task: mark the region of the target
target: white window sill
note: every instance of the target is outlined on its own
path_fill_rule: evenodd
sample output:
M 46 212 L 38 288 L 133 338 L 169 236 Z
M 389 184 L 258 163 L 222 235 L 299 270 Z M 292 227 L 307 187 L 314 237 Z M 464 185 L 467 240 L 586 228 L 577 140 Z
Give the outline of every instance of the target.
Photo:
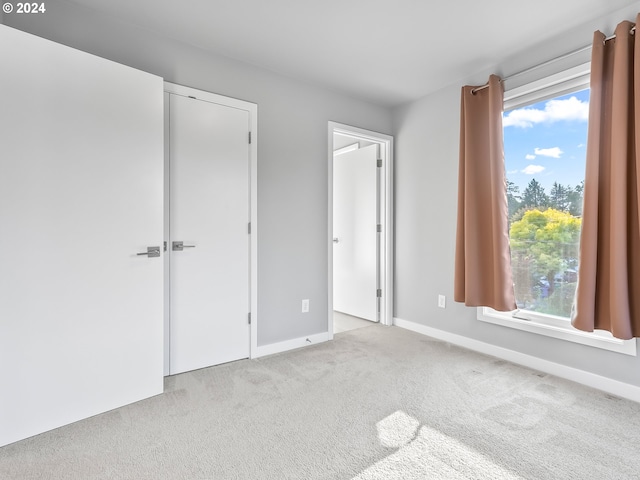
M 514 317 L 514 312 L 499 312 L 487 307 L 478 307 L 477 312 L 477 318 L 482 321 L 568 341 L 628 355 L 636 356 L 636 339 L 624 340 L 615 338 L 608 332 L 603 331 L 587 332 L 575 329 L 567 319 L 546 315 L 535 314 L 534 312 L 517 312 L 518 318 Z

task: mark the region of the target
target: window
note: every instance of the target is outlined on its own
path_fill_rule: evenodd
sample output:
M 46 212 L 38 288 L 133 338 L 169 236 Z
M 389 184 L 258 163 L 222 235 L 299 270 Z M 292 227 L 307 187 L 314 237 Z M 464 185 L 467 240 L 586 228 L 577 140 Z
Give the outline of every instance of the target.
M 503 121 L 507 193 L 509 208 L 509 227 L 512 268 L 517 305 L 520 310 L 552 315 L 568 319 L 576 290 L 584 179 L 589 95 L 589 90 L 585 89 L 505 112 Z
M 588 83 L 588 66 L 580 66 L 547 79 L 506 92 L 503 122 L 511 255 L 517 310 L 509 313 L 496 312 L 488 308 L 480 308 L 478 316 L 481 320 L 624 353 L 635 355 L 635 342 L 615 339 L 609 332 L 582 332 L 573 328 L 569 320 L 579 269 L 579 249 L 586 151 L 589 94 Z

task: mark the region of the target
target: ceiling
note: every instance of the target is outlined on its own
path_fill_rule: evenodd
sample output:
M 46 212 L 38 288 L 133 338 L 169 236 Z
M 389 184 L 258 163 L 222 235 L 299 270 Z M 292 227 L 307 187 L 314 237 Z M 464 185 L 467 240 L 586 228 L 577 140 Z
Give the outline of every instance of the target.
M 386 106 L 392 106 L 414 100 L 474 73 L 490 67 L 522 50 L 603 15 L 636 3 L 627 0 L 273 0 L 72 0 L 76 4 L 80 4 L 183 42 L 287 76 L 312 83 Z

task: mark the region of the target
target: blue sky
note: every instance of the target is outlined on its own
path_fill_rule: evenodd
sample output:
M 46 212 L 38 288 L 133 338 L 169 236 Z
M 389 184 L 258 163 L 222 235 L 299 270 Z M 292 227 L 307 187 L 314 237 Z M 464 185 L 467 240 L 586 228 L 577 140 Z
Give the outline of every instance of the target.
M 506 178 L 519 186 L 521 194 L 533 177 L 540 182 L 548 193 L 554 181 L 573 187 L 584 179 L 589 93 L 588 89 L 505 112 L 503 117 Z

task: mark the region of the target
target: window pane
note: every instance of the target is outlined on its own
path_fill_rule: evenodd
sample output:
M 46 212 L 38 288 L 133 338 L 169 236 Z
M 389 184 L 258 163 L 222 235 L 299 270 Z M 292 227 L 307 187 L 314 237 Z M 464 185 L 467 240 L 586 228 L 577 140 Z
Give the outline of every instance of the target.
M 506 112 L 503 117 L 504 139 L 512 265 L 517 305 L 522 309 L 569 318 L 577 281 L 579 240 L 581 223 L 586 147 L 589 93 L 587 89 Z

